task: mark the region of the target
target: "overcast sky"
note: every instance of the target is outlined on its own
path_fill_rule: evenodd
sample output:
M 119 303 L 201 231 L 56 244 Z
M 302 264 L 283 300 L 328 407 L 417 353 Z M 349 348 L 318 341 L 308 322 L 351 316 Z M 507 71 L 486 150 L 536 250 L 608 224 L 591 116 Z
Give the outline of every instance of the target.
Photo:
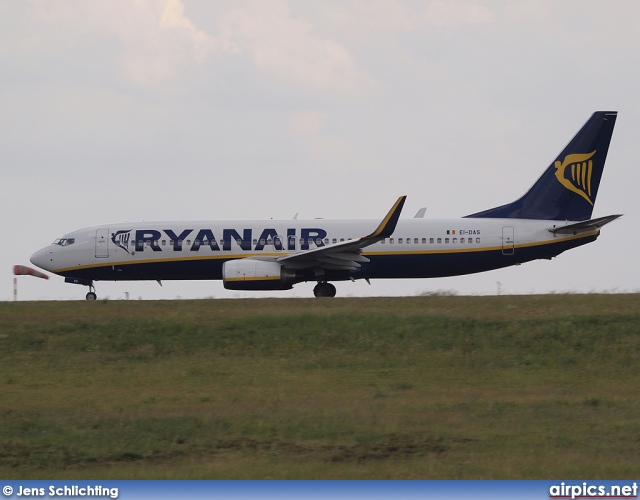
M 640 291 L 639 250 L 640 3 L 623 0 L 524 1 L 276 0 L 246 1 L 169 0 L 9 1 L 0 2 L 0 155 L 3 164 L 0 203 L 4 243 L 0 258 L 0 300 L 12 300 L 12 265 L 29 263 L 29 255 L 67 232 L 89 226 L 126 221 L 293 218 L 382 218 L 399 195 L 409 195 L 402 217 L 411 217 L 425 205 L 428 218 L 459 217 L 520 198 L 595 110 L 617 110 L 619 114 L 593 216 L 624 213 L 625 217 L 604 228 L 597 242 L 569 251 L 555 259 L 464 277 L 436 279 L 337 283 L 338 295 L 408 295 L 439 290 L 454 290 L 461 294 L 495 294 L 500 281 L 502 293 Z M 193 298 L 267 295 L 226 293 L 221 282 L 97 283 L 98 298 Z M 19 277 L 19 300 L 83 298 L 87 290 L 53 275 L 49 281 Z M 272 292 L 268 295 L 311 297 L 313 284 L 298 284 L 291 292 Z

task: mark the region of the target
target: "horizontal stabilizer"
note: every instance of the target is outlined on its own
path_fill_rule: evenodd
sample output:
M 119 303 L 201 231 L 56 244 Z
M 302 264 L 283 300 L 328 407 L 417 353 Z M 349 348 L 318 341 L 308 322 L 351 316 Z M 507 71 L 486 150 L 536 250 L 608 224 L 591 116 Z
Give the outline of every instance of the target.
M 564 226 L 551 228 L 549 231 L 555 234 L 576 234 L 582 232 L 594 231 L 615 220 L 622 216 L 624 214 L 617 214 L 589 220 Z

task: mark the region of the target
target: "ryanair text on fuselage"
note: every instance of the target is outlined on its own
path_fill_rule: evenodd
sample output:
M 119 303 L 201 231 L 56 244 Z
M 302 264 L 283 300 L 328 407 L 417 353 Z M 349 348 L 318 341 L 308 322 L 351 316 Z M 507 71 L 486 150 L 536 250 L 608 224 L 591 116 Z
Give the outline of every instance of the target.
M 207 246 L 213 251 L 231 251 L 233 241 L 243 250 L 262 251 L 265 246 L 272 245 L 275 250 L 308 250 L 312 244 L 319 248 L 325 245 L 324 240 L 327 236 L 327 232 L 320 228 L 301 228 L 298 236 L 296 228 L 287 229 L 286 238 L 281 237 L 275 228 L 264 228 L 259 237 L 254 240 L 252 228 L 239 230 L 230 228 L 222 230 L 222 239 L 218 239 L 212 229 L 187 229 L 177 232 L 170 229 L 165 229 L 161 231 L 152 229 L 143 229 L 135 230 L 133 243 L 131 243 L 131 230 L 113 232 L 110 239 L 115 245 L 129 252 L 129 246 L 133 245 L 135 252 L 144 252 L 145 246 L 155 251 L 162 251 L 161 241 L 168 241 L 170 248 L 174 251 L 183 251 L 186 242 L 188 241 L 189 251 L 196 252 L 203 246 Z

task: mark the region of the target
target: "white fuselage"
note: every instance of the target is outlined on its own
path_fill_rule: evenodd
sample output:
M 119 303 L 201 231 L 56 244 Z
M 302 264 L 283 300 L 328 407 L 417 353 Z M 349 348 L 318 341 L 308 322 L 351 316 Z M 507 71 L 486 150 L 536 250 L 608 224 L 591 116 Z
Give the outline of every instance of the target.
M 330 220 L 306 220 L 139 222 L 91 227 L 69 233 L 55 243 L 35 253 L 30 260 L 37 266 L 60 275 L 94 280 L 187 279 L 221 279 L 221 264 L 228 260 L 248 258 L 271 258 L 350 240 L 356 240 L 374 229 L 378 220 Z M 599 231 L 570 235 L 553 234 L 549 229 L 569 224 L 565 221 L 461 218 L 440 220 L 418 219 L 400 219 L 392 236 L 366 248 L 361 254 L 371 261 L 357 270 L 333 279 L 368 278 L 398 278 L 448 276 L 478 272 L 512 265 L 540 258 L 550 258 L 565 250 L 595 240 Z

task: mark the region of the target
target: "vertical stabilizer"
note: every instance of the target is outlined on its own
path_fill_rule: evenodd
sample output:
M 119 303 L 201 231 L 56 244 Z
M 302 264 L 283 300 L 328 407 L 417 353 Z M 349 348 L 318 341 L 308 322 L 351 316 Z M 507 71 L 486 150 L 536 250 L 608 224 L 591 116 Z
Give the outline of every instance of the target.
M 527 193 L 515 202 L 466 216 L 472 218 L 508 218 L 583 221 L 591 217 L 617 115 L 614 111 L 596 111 Z

